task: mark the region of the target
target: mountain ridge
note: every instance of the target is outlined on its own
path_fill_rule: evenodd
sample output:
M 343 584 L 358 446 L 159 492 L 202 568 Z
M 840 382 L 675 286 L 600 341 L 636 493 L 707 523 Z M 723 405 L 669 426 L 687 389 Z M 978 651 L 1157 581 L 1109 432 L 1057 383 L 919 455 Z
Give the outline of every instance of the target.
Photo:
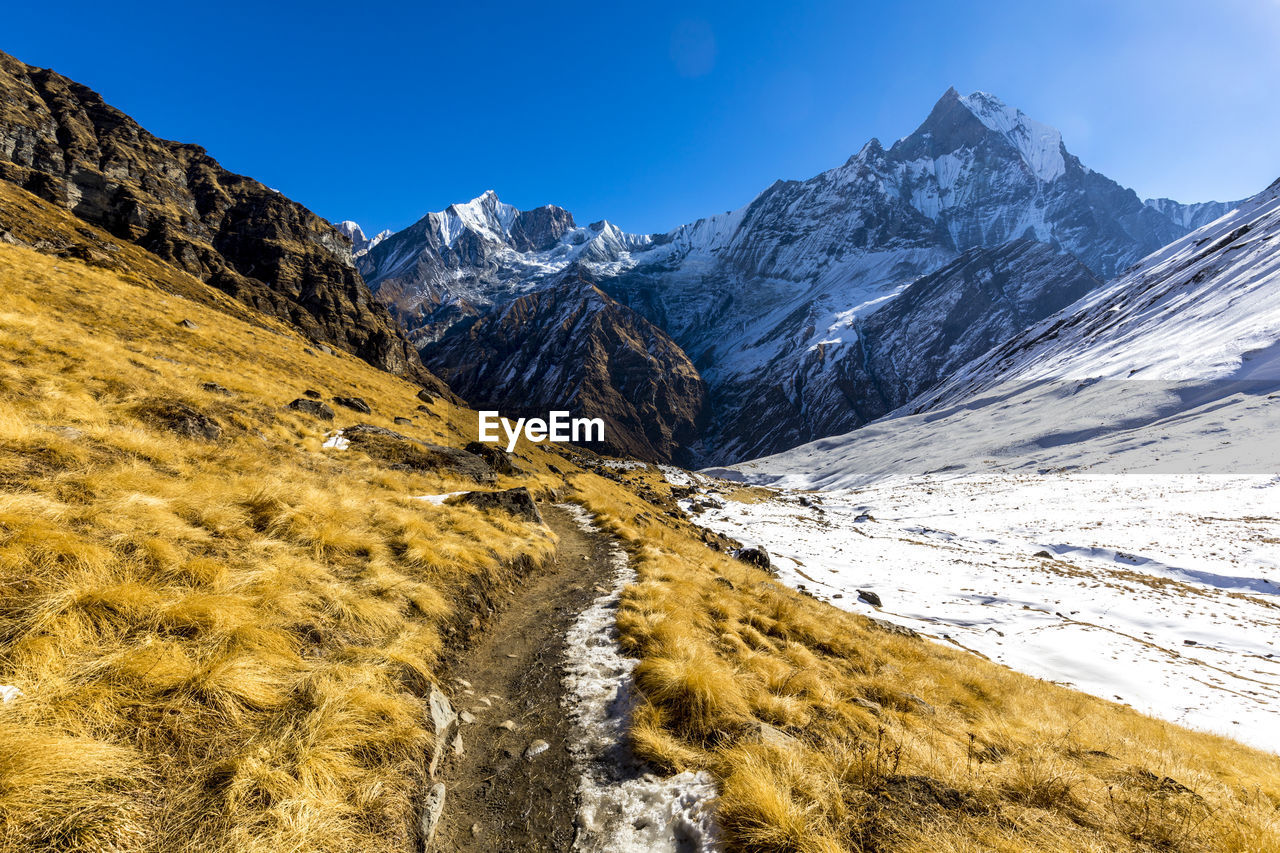
M 748 458 L 856 427 L 885 406 L 862 399 L 866 384 L 848 381 L 859 369 L 857 326 L 911 285 L 972 249 L 995 249 L 1017 240 L 1032 240 L 1077 257 L 1099 284 L 1199 224 L 1232 208 L 1231 202 L 1187 205 L 1167 200 L 1148 200 L 1084 165 L 1066 147 L 1059 132 L 982 91 L 963 97 L 953 88 L 942 96 L 916 130 L 886 148 L 873 138 L 843 164 L 804 181 L 777 180 L 742 208 L 697 220 L 660 235 L 628 235 L 605 221 L 581 230 L 568 212 L 551 205 L 534 210 L 556 211 L 559 227 L 537 251 L 521 251 L 509 228 L 523 212 L 500 202 L 493 191 L 417 222 L 383 242 L 356 263 L 420 348 L 446 338 L 453 324 L 494 311 L 575 263 L 590 271 L 602 290 L 668 334 L 696 366 L 707 383 L 713 413 L 691 451 L 708 463 Z M 880 385 L 910 385 L 909 376 L 878 379 Z M 994 326 L 985 345 L 999 343 Z M 1045 311 L 1064 307 L 1046 300 Z
M 317 341 L 344 349 L 383 369 L 443 391 L 443 385 L 423 368 L 420 358 L 355 269 L 347 237 L 303 206 L 253 179 L 226 171 L 200 146 L 159 139 L 107 102 L 96 92 L 53 71 L 36 68 L 0 52 L 0 177 L 149 252 L 258 310 L 284 320 Z

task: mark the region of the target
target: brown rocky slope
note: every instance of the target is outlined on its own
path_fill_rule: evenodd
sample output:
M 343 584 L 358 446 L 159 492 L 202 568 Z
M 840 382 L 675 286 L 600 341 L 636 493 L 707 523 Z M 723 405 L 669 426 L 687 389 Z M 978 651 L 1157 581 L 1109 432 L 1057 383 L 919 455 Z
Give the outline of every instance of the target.
M 50 70 L 34 68 L 0 52 L 0 177 L 151 253 L 258 310 L 286 321 L 312 338 L 349 351 L 379 368 L 438 387 L 385 309 L 374 298 L 351 262 L 349 241 L 330 224 L 302 206 L 254 180 L 225 171 L 202 147 L 159 139 L 103 100 L 97 93 Z M 11 230 L 20 223 L 0 223 Z

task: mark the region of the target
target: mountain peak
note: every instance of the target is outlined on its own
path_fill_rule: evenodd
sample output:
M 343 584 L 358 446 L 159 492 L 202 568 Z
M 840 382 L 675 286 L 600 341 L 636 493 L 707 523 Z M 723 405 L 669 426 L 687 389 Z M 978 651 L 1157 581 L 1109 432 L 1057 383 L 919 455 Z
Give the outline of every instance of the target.
M 357 222 L 350 220 L 345 220 L 334 224 L 335 228 L 351 241 L 351 255 L 353 260 L 361 257 L 393 233 L 389 230 L 384 230 L 371 238 L 366 235 L 362 228 Z
M 336 229 L 354 243 L 363 242 L 366 238 L 361 226 L 357 222 L 350 220 L 345 220 L 334 224 Z
M 1060 131 L 1033 119 L 990 93 L 978 91 L 963 97 L 952 86 L 940 98 L 924 122 L 909 136 L 894 145 L 898 152 L 909 158 L 925 157 L 936 158 L 962 148 L 975 148 L 993 135 L 999 136 L 1015 149 L 1030 172 L 1040 181 L 1051 182 L 1062 175 L 1066 168 Z

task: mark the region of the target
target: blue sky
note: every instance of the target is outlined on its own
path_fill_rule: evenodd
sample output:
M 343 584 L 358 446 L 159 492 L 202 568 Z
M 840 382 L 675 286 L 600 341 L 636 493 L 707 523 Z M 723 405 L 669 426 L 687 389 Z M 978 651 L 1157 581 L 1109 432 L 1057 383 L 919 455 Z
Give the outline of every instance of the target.
M 520 208 L 557 202 L 583 223 L 606 217 L 629 231 L 657 231 L 744 204 L 776 178 L 805 178 L 842 162 L 873 135 L 887 143 L 912 131 L 947 87 L 989 91 L 1063 131 L 1067 147 L 1091 166 L 1141 193 L 1194 201 L 1248 196 L 1280 176 L 1280 50 L 1280 0 L 1232 0 L 1211 4 L 1181 0 L 954 2 L 510 3 L 94 3 L 60 2 L 57 24 L 39 3 L 8 8 L 0 48 L 35 66 L 51 67 L 88 85 L 160 136 L 202 144 L 232 170 L 252 175 L 331 219 L 356 218 L 370 231 L 407 226 L 422 214 L 491 189 Z

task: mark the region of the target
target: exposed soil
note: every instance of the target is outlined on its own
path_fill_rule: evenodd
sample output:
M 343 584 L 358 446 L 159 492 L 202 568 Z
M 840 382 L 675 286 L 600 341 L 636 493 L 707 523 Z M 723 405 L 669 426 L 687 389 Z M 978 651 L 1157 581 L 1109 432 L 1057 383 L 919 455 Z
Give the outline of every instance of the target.
M 542 504 L 544 519 L 560 538 L 556 559 L 537 575 L 530 577 L 451 667 L 450 696 L 456 711 L 469 713 L 475 720 L 461 724 L 462 755 L 451 752 L 438 777 L 447 787 L 445 809 L 431 851 L 568 851 L 575 840 L 578 774 L 568 750 L 573 726 L 561 704 L 565 637 L 569 626 L 611 582 L 607 535 L 584 533 L 563 510 Z M 530 746 L 540 740 L 549 746 L 538 755 L 526 757 Z M 502 727 L 509 720 L 515 728 Z

